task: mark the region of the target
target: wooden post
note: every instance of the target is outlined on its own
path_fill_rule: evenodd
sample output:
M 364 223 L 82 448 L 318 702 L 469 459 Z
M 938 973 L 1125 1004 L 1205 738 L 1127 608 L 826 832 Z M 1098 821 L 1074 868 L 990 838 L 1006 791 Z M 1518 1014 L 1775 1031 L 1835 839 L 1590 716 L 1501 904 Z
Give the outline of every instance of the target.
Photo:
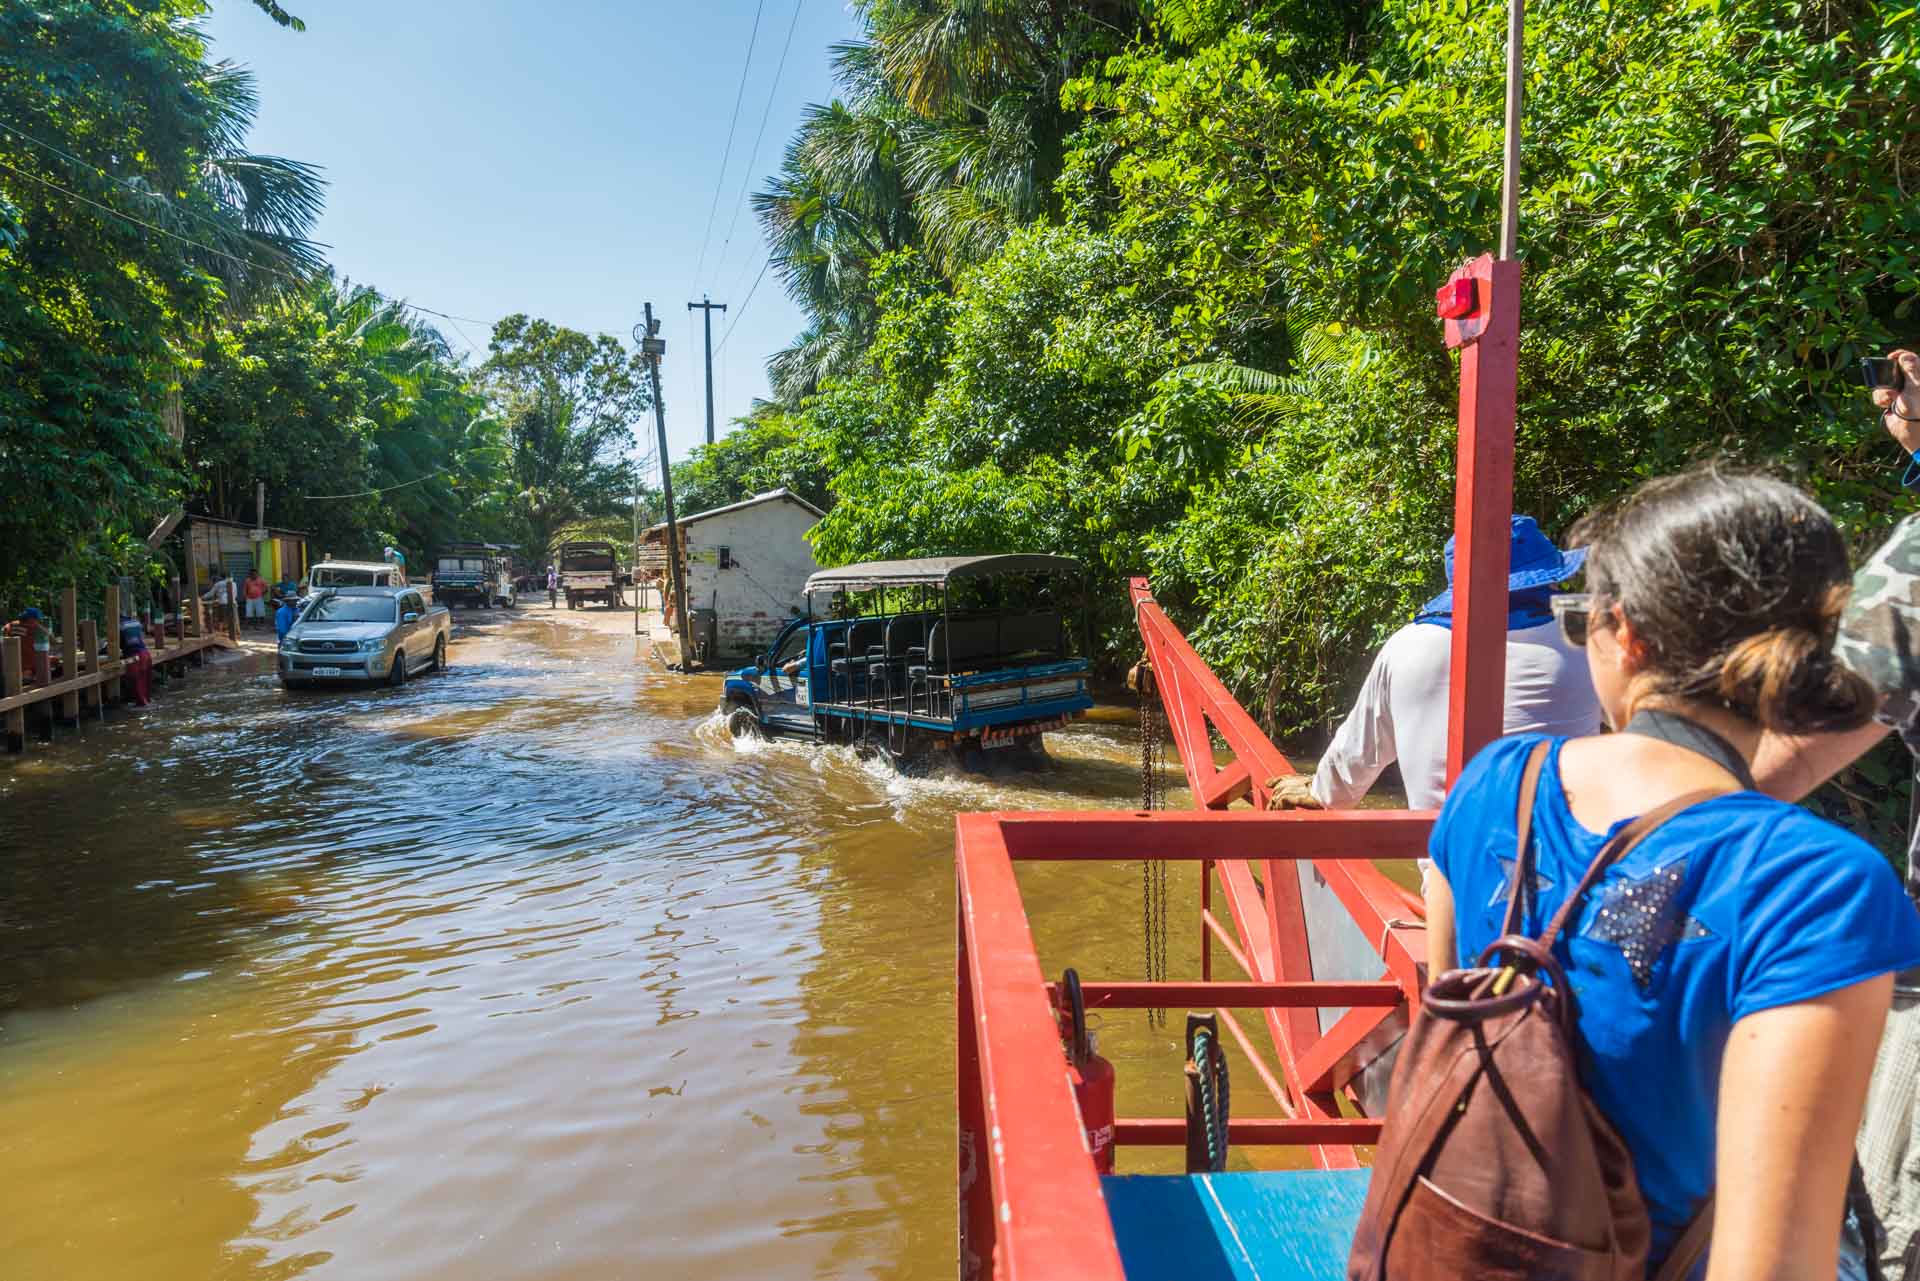
M 107 633 L 107 656 L 109 662 L 118 662 L 123 658 L 120 636 L 121 605 L 119 588 L 116 582 L 105 587 L 104 608 L 108 624 Z M 103 695 L 107 700 L 117 704 L 120 700 L 120 684 L 116 681 L 101 687 Z
M 81 658 L 80 669 L 89 674 L 97 674 L 100 669 L 98 624 L 95 619 L 81 620 L 79 633 Z M 104 719 L 102 685 L 95 683 L 81 691 L 83 706 L 96 711 L 96 719 Z
M 23 693 L 24 638 L 15 636 L 0 636 L 0 698 Z M 4 727 L 6 751 L 15 753 L 25 751 L 25 708 L 16 708 L 5 713 Z
M 240 631 L 241 625 L 237 583 L 229 593 L 228 609 L 228 629 L 231 639 L 237 643 L 240 639 Z
M 148 609 L 148 637 L 149 647 L 157 667 L 160 657 L 166 646 L 165 623 L 164 611 L 156 604 Z
M 193 636 L 200 637 L 205 635 L 204 621 L 200 599 L 201 589 L 192 535 L 192 527 L 190 521 L 183 541 L 185 550 L 187 596 L 186 601 Z
M 62 669 L 65 677 L 70 678 L 79 674 L 78 649 L 77 590 L 71 582 L 62 592 L 60 600 L 61 649 Z M 61 695 L 60 715 L 63 722 L 72 724 L 78 721 L 81 694 L 76 690 Z

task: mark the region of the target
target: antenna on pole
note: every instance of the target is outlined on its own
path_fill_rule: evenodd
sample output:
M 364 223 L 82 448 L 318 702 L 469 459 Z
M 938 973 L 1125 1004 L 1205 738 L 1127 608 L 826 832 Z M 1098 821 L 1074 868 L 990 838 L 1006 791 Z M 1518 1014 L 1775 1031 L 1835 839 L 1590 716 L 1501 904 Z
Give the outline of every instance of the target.
M 1516 257 L 1520 168 L 1520 148 L 1524 82 L 1523 49 L 1525 0 L 1509 0 L 1508 46 L 1507 50 L 1501 229 L 1499 258 L 1510 260 Z

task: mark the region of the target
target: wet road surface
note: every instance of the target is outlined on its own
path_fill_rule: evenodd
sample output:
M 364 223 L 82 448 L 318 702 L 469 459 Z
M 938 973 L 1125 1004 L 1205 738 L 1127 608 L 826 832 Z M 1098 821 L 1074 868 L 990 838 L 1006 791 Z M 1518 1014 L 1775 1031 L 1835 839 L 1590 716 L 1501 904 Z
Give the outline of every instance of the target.
M 452 669 L 401 688 L 285 694 L 269 676 L 196 679 L 143 714 L 0 764 L 0 1271 L 9 1281 L 238 1278 L 950 1277 L 954 1274 L 953 815 L 969 809 L 1134 806 L 1141 790 L 1133 714 L 1112 708 L 1048 739 L 1055 763 L 1033 776 L 899 778 L 844 751 L 731 742 L 713 714 L 720 681 L 652 672 L 620 627 L 559 618 L 541 604 L 512 613 L 457 614 Z M 1045 966 L 1118 979 L 1142 976 L 1142 887 L 1138 864 L 1022 868 Z M 1101 1048 L 1119 1064 L 1122 1114 L 1180 1111 L 1178 1032 L 1108 1013 Z M 1195 884 L 1176 868 L 1169 909 L 1174 977 L 1196 973 Z

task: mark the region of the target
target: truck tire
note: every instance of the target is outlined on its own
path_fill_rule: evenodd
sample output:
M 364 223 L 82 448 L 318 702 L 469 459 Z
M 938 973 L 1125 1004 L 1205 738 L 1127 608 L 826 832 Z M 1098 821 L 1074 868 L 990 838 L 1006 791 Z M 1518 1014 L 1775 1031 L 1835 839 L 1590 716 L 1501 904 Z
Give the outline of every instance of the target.
M 743 705 L 736 705 L 729 714 L 727 720 L 727 727 L 730 737 L 734 739 L 764 739 L 766 735 L 759 719 L 752 709 Z
M 390 668 L 387 679 L 390 687 L 397 688 L 404 686 L 408 678 L 406 655 L 404 647 L 397 650 Z
M 436 639 L 431 671 L 439 673 L 445 672 L 448 666 L 446 637 L 442 635 Z

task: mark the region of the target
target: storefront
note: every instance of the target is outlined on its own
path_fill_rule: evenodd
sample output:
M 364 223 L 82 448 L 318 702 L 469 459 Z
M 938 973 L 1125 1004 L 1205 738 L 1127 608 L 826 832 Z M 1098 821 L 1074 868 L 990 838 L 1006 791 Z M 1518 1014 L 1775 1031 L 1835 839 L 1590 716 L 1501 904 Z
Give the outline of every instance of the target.
M 250 569 L 257 569 L 270 583 L 299 582 L 310 568 L 304 532 L 267 528 L 263 539 L 253 537 L 259 530 L 245 523 L 200 516 L 187 517 L 187 547 L 202 587 L 225 575 L 243 579 Z

